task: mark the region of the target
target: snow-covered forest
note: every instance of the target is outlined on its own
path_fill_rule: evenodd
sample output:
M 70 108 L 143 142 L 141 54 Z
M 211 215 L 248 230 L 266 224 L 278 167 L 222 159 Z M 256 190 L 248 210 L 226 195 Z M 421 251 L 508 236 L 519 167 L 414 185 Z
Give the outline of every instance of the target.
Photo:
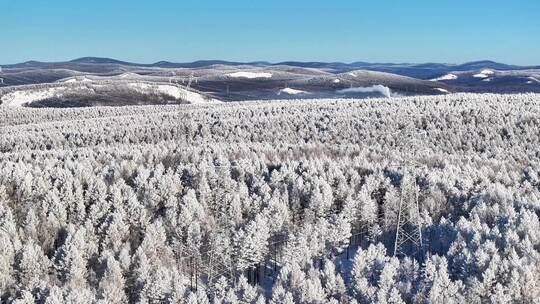
M 324 100 L 70 109 L 40 109 L 0 107 L 0 303 L 447 303 L 540 303 L 540 94 L 496 95 L 454 94 L 442 96 L 355 100 Z M 407 240 L 405 253 L 394 255 L 398 222 L 411 213 L 400 211 L 400 204 L 415 193 L 418 215 L 406 227 L 417 227 L 422 238 Z

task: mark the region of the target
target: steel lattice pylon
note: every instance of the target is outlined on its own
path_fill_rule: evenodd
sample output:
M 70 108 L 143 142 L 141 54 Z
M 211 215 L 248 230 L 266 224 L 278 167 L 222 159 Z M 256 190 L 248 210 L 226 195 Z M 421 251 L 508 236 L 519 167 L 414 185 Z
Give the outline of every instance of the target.
M 421 225 L 421 219 L 418 200 L 418 188 L 415 177 L 408 172 L 405 172 L 401 182 L 401 190 L 398 215 L 396 230 L 394 249 L 394 256 L 403 255 L 401 256 L 417 255 L 423 252 Z

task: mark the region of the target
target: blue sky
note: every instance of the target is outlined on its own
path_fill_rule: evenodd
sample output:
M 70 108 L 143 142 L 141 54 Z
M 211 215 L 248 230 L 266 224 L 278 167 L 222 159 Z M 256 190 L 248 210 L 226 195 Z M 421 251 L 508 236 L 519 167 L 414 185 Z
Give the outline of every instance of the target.
M 484 59 L 516 64 L 540 64 L 540 1 L 536 0 L 381 0 L 361 1 L 273 0 L 185 1 L 91 0 L 87 1 L 65 0 L 0 0 L 0 63 L 11 63 L 29 60 L 58 61 L 87 56 L 99 56 L 144 63 L 166 60 L 180 62 L 202 59 L 219 59 L 243 61 L 265 60 L 274 62 L 288 60 L 310 61 L 429 62 L 441 62 L 456 63 Z

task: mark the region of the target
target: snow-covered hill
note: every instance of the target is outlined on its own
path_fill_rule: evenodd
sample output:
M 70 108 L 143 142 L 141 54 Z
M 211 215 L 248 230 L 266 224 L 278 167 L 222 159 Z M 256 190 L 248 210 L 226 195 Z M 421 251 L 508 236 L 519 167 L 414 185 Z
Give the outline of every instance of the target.
M 216 103 L 220 101 L 212 97 L 176 84 L 168 83 L 156 83 L 130 80 L 94 79 L 87 77 L 73 77 L 51 84 L 17 86 L 0 89 L 0 105 L 16 107 L 22 106 L 39 107 L 62 107 L 106 105 L 156 104 L 179 103 L 195 104 L 206 103 Z

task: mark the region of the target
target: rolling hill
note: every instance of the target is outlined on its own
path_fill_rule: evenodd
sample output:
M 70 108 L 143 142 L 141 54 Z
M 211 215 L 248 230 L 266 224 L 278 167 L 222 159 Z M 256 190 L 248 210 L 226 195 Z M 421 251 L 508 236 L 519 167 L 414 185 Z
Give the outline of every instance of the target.
M 91 57 L 85 57 L 63 62 L 47 62 L 31 61 L 3 66 L 0 76 L 3 80 L 1 87 L 9 87 L 9 91 L 1 90 L 0 95 L 15 90 L 28 91 L 27 85 L 39 84 L 56 88 L 68 81 L 72 82 L 82 78 L 91 80 L 95 83 L 103 82 L 109 84 L 118 82 L 120 87 L 124 87 L 124 81 L 148 83 L 158 86 L 168 84 L 224 101 L 239 101 L 264 99 L 315 98 L 357 98 L 387 96 L 435 95 L 460 92 L 520 93 L 529 92 L 540 92 L 540 82 L 534 80 L 540 79 L 540 68 L 535 66 L 525 67 L 503 64 L 490 61 L 479 61 L 462 64 L 426 63 L 422 64 L 392 63 L 377 63 L 355 62 L 351 63 L 329 62 L 302 62 L 290 61 L 277 63 L 259 62 L 242 63 L 219 60 L 204 60 L 187 63 L 178 63 L 163 61 L 150 64 L 141 64 L 107 58 Z M 149 96 L 141 97 L 144 101 L 126 101 L 132 92 L 121 96 L 115 93 L 114 97 L 108 98 L 104 95 L 98 98 L 100 102 L 90 102 L 97 95 L 81 96 L 89 90 L 77 90 L 76 102 L 61 100 L 53 104 L 57 106 L 68 105 L 110 105 L 148 103 Z M 168 102 L 166 98 L 157 98 L 156 103 Z M 36 105 L 35 99 L 24 103 Z M 489 75 L 482 72 L 489 71 Z

